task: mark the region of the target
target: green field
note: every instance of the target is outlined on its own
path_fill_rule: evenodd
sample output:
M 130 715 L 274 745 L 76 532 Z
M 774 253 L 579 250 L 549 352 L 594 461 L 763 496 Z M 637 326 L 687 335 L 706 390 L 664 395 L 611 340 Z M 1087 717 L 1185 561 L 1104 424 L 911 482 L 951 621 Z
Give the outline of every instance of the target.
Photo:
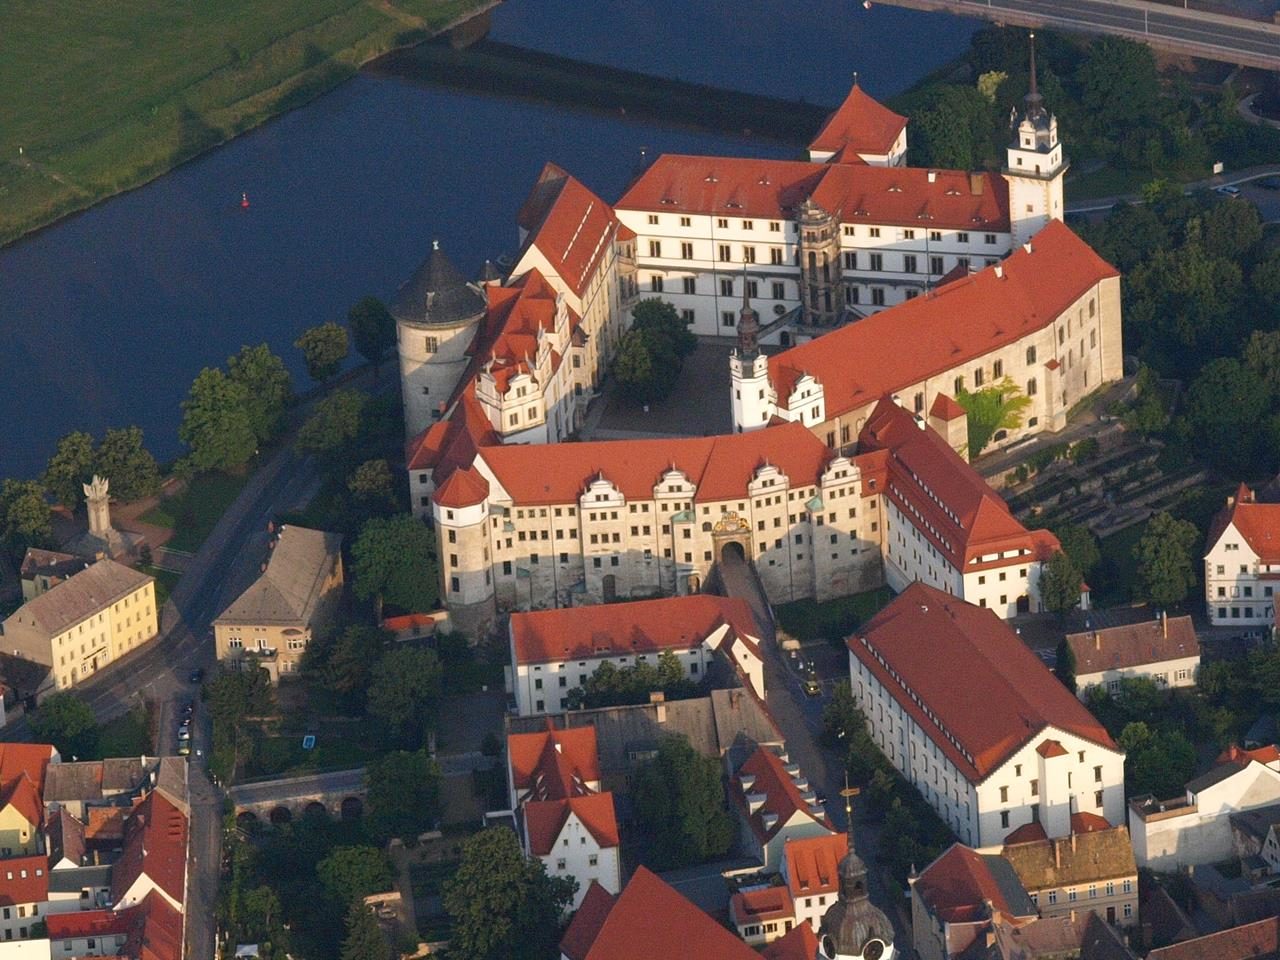
M 889 602 L 891 595 L 887 587 L 819 603 L 810 599 L 795 601 L 777 606 L 774 611 L 778 626 L 792 636 L 801 641 L 824 639 L 838 646 L 843 644 L 845 638 Z
M 139 707 L 134 709 L 102 726 L 100 730 L 99 752 L 102 757 L 134 757 L 154 753 L 150 730 L 150 719 L 148 709 Z
M 171 548 L 194 553 L 202 544 L 227 509 L 236 498 L 248 479 L 248 471 L 238 474 L 210 473 L 200 474 L 190 480 L 184 490 L 176 496 L 165 499 L 141 517 L 144 522 L 175 530 L 174 537 L 165 545 Z
M 368 59 L 429 35 L 473 9 L 489 6 L 484 0 L 235 0 L 117 0 L 111 3 L 85 3 L 68 0 L 9 0 L 0 21 L 0 244 L 58 217 L 160 175 L 186 159 L 338 84 Z

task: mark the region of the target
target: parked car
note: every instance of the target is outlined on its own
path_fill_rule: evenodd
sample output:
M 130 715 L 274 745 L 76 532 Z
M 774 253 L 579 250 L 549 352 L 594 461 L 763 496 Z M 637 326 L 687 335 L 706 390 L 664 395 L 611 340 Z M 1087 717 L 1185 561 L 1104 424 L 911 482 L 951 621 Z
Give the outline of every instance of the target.
M 821 683 L 815 673 L 810 672 L 807 676 L 804 682 L 804 689 L 807 696 L 817 696 L 821 694 L 822 690 Z
M 198 684 L 202 682 L 206 673 L 203 668 L 197 668 L 191 672 L 189 676 L 189 682 L 193 684 Z
M 177 736 L 180 742 L 185 741 L 190 741 L 191 735 L 189 727 L 183 727 L 179 729 Z
M 1241 192 L 1239 187 L 1234 185 L 1224 185 L 1219 187 L 1214 191 L 1219 194 L 1231 198 L 1237 198 L 1240 196 Z
M 178 756 L 189 756 L 191 752 L 191 747 L 189 739 L 179 742 L 178 749 Z
M 187 702 L 183 703 L 180 709 L 180 716 L 188 720 L 193 716 L 194 708 L 194 704 L 188 700 Z

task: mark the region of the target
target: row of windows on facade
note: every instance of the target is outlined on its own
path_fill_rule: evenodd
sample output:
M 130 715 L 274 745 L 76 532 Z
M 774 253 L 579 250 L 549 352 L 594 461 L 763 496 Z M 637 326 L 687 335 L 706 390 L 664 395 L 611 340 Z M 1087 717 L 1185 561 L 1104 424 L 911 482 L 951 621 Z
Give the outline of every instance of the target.
M 689 672 L 693 675 L 699 674 L 700 664 L 696 661 L 692 661 L 688 664 Z M 567 688 L 568 684 L 568 679 L 566 675 L 562 675 L 558 677 L 558 686 L 561 688 Z M 587 674 L 583 673 L 578 675 L 577 684 L 580 687 L 585 685 L 587 681 Z M 543 678 L 534 678 L 534 690 L 543 690 Z M 643 662 L 647 660 L 647 656 L 641 655 L 637 657 L 637 662 Z M 620 658 L 620 662 L 625 662 L 625 658 Z
M 805 243 L 816 243 L 826 238 L 827 234 L 815 231 L 806 231 L 804 237 Z M 916 240 L 917 230 L 913 228 L 905 228 L 898 231 L 898 240 Z M 858 226 L 845 223 L 842 227 L 843 237 L 858 237 Z M 966 244 L 971 242 L 970 231 L 957 231 L 954 238 L 957 243 Z M 928 230 L 927 239 L 931 242 L 942 242 L 945 236 L 941 230 Z M 882 238 L 882 228 L 878 226 L 864 227 L 869 238 Z M 744 231 L 752 231 L 755 227 L 755 221 L 751 219 L 740 219 L 737 225 Z M 998 235 L 994 233 L 983 233 L 983 242 L 992 247 L 998 243 Z M 783 232 L 782 221 L 767 221 L 768 232 Z M 653 226 L 662 225 L 660 214 L 649 213 L 647 217 L 647 224 Z M 692 228 L 692 216 L 678 215 L 679 227 Z M 730 229 L 730 218 L 716 218 L 716 229 Z
M 1070 887 L 1064 890 L 1067 902 L 1077 902 L 1079 898 L 1080 888 Z M 1104 885 L 1104 896 L 1111 897 L 1116 895 L 1116 881 L 1106 881 Z M 1048 904 L 1053 905 L 1058 903 L 1060 892 L 1056 889 L 1047 890 L 1046 900 Z M 1133 880 L 1126 879 L 1121 882 L 1121 890 L 1124 895 L 1130 895 L 1133 891 Z M 1090 884 L 1086 889 L 1088 899 L 1095 899 L 1099 896 L 1097 884 Z M 1032 903 L 1039 906 L 1039 891 L 1029 893 Z M 1132 904 L 1126 902 L 1123 912 L 1125 917 L 1130 917 L 1132 913 Z
M 1251 599 L 1254 595 L 1252 585 L 1246 585 L 1242 587 L 1237 585 L 1230 586 L 1230 597 L 1235 598 L 1242 597 Z M 1226 598 L 1228 595 L 1228 588 L 1224 586 L 1218 586 L 1216 595 L 1220 598 Z M 1274 588 L 1266 585 L 1263 589 L 1263 596 L 1266 598 L 1272 598 L 1274 594 Z M 1218 571 L 1221 572 L 1221 566 Z
M 1219 606 L 1217 615 L 1218 619 L 1224 619 L 1231 618 L 1238 619 L 1242 617 L 1246 619 L 1251 619 L 1255 617 L 1255 608 L 1251 606 L 1240 607 L 1236 606 L 1227 607 Z M 1263 618 L 1268 618 L 1274 615 L 1273 608 L 1267 608 L 1257 615 Z

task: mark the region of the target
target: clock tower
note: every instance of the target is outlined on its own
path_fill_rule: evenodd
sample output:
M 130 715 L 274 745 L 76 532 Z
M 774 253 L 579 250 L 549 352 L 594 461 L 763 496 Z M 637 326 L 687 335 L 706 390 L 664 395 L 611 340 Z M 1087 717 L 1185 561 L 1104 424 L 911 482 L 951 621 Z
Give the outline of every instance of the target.
M 1024 106 L 1020 117 L 1016 116 L 1003 173 L 1008 184 L 1009 214 L 1014 245 L 1024 244 L 1052 219 L 1062 219 L 1064 215 L 1063 182 L 1069 165 L 1059 138 L 1057 119 L 1047 111 L 1037 87 L 1034 38 L 1031 34 L 1029 91 L 1024 99 Z

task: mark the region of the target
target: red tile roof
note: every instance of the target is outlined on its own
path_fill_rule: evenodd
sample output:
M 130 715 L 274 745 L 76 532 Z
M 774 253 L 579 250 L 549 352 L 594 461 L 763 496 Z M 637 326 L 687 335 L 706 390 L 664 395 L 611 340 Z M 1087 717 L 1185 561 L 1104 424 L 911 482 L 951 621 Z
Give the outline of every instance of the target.
M 1070 820 L 1071 832 L 1080 834 L 1113 829 L 1107 818 L 1088 812 L 1077 812 L 1072 814 Z
M 1280 564 L 1280 503 L 1261 503 L 1256 501 L 1255 492 L 1242 483 L 1231 502 L 1216 515 L 1210 526 L 1207 542 L 1209 550 L 1215 546 L 1229 525 L 1233 525 L 1262 563 Z
M 647 869 L 641 865 L 615 901 L 583 960 L 652 960 L 656 958 L 703 957 L 719 960 L 760 960 L 756 952 Z
M 730 625 L 730 635 L 751 636 L 758 632 L 749 606 L 744 600 L 698 594 L 688 596 L 639 601 L 615 605 L 594 605 L 511 614 L 510 629 L 517 663 L 536 663 L 696 648 L 709 635 L 724 624 Z
M 746 497 L 748 484 L 759 467 L 769 462 L 789 477 L 793 485 L 815 484 L 830 454 L 824 443 L 799 423 L 792 423 L 747 433 L 695 438 L 622 440 L 546 445 L 527 444 L 484 448 L 479 455 L 516 504 L 554 504 L 575 502 L 588 484 L 600 476 L 614 483 L 628 500 L 652 499 L 654 485 L 672 468 L 682 472 L 697 488 L 695 499 L 702 502 Z
M 930 416 L 939 418 L 947 422 L 964 417 L 968 414 L 956 400 L 945 394 L 938 392 L 930 409 Z
M 440 506 L 458 508 L 479 504 L 488 496 L 490 489 L 488 481 L 472 466 L 454 470 L 434 492 L 433 498 Z
M 810 924 L 806 922 L 794 927 L 782 937 L 765 946 L 760 955 L 765 960 L 813 960 L 817 955 L 818 939 Z
M 469 382 L 446 417 L 435 423 L 406 444 L 406 461 L 410 471 L 436 470 L 436 484 L 441 483 L 454 468 L 470 465 L 478 448 L 501 442 L 474 393 L 474 384 Z
M 1045 840 L 1049 837 L 1041 824 L 1033 821 L 1020 826 L 1005 836 L 1002 842 L 1005 846 Z
M 131 930 L 134 911 L 138 908 L 129 908 L 119 912 L 107 909 L 68 913 L 50 913 L 45 917 L 50 941 L 126 934 Z
M 1157 619 L 1069 635 L 1065 638 L 1073 651 L 1077 676 L 1200 656 L 1200 646 L 1191 616 L 1168 617 L 1163 623 Z
M 919 875 L 913 889 L 936 917 L 947 923 L 966 923 L 984 919 L 988 916 L 987 902 L 1002 913 L 1018 916 L 1017 910 L 1026 908 L 1010 901 L 1005 890 L 992 872 L 992 866 L 997 857 L 986 857 L 959 843 L 954 843 Z
M 37 854 L 31 856 L 7 858 L 0 862 L 0 906 L 8 907 L 20 904 L 42 903 L 48 900 L 48 866 L 46 854 Z
M 1031 240 L 1032 253 L 1019 246 L 999 267 L 991 267 L 770 357 L 768 374 L 783 407 L 800 376 L 807 372 L 823 384 L 826 418 L 831 419 L 969 362 L 1047 326 L 1094 285 L 1119 274 L 1060 221 L 1052 221 Z M 868 168 L 880 175 L 897 169 Z M 901 349 L 909 341 L 913 349 Z
M 933 430 L 916 421 L 913 415 L 886 397 L 874 409 L 858 438 L 858 451 L 886 450 L 890 453 L 887 494 L 904 513 L 923 518 L 917 527 L 953 566 L 966 572 L 1048 558 L 1060 549 L 1057 539 L 1047 531 L 1028 531 L 1012 514 L 1002 497 Z M 984 561 L 980 558 L 1017 550 L 1020 557 Z
M 530 232 L 525 245 L 536 246 L 551 266 L 579 297 L 585 293 L 592 277 L 613 242 L 618 224 L 611 207 L 556 164 L 547 163 L 518 216 L 519 224 Z
M 545 856 L 551 853 L 571 813 L 579 819 L 601 848 L 611 848 L 620 845 L 613 796 L 611 792 L 572 796 L 562 799 L 529 801 L 521 806 L 521 813 L 531 853 L 536 856 Z
M 844 224 L 882 224 L 921 228 L 1006 233 L 1010 231 L 1007 182 L 997 173 L 971 173 L 959 170 L 933 170 L 925 168 L 832 164 L 813 193 L 811 200 Z
M 907 118 L 897 114 L 866 94 L 856 82 L 839 108 L 831 114 L 809 147 L 809 151 L 835 153 L 849 146 L 855 154 L 885 155 L 890 151 L 898 136 L 907 125 Z
M 761 844 L 766 843 L 787 827 L 794 816 L 800 814 L 829 830 L 833 829 L 825 815 L 815 816 L 792 776 L 787 771 L 781 758 L 771 750 L 764 747 L 758 747 L 743 764 L 734 779 L 731 793 L 740 806 L 749 825 Z M 747 794 L 759 794 L 765 796 L 762 805 L 752 814 L 747 798 Z M 743 785 L 745 777 L 754 777 L 754 781 L 744 792 Z M 770 825 L 765 822 L 768 815 L 777 817 Z
M 1047 759 L 1068 755 L 1068 751 L 1056 740 L 1047 739 L 1037 746 L 1036 751 L 1039 755 Z
M 569 960 L 584 960 L 617 899 L 596 881 L 592 880 L 578 909 L 575 913 L 559 944 L 562 954 Z
M 39 793 L 43 794 L 46 770 L 56 752 L 52 745 L 7 742 L 0 744 L 0 783 L 7 784 L 24 773 L 29 777 Z
M 1270 960 L 1280 954 L 1280 917 L 1274 917 L 1152 950 L 1146 960 Z
M 848 838 L 846 833 L 834 833 L 829 835 L 789 840 L 784 845 L 788 886 L 793 898 L 831 893 L 838 890 L 838 864 L 848 851 Z
M 770 886 L 736 893 L 730 898 L 729 911 L 730 919 L 736 926 L 794 917 L 794 906 L 787 888 L 782 886 Z
M 511 768 L 513 784 L 516 790 L 529 790 L 533 799 L 557 799 L 584 794 L 591 791 L 585 784 L 600 780 L 595 726 L 588 726 L 554 730 L 548 724 L 548 729 L 534 733 L 507 735 L 508 761 Z
M 28 775 L 24 772 L 7 783 L 0 792 L 0 809 L 11 806 L 30 824 L 37 828 L 44 823 L 44 807 L 40 793 Z
M 123 850 L 112 871 L 112 900 L 119 904 L 139 877 L 145 874 L 161 890 L 176 902 L 181 903 L 184 897 L 188 828 L 188 821 L 184 814 L 160 792 L 154 790 L 135 804 L 126 822 Z
M 181 913 L 173 908 L 158 892 L 152 890 L 132 911 L 132 923 L 129 937 L 122 952 L 125 956 L 139 960 L 183 960 L 183 918 Z
M 826 164 L 794 161 L 663 154 L 636 180 L 614 207 L 620 209 L 786 219 L 790 219 L 801 202 L 811 194 L 829 168 Z
M 1049 726 L 1114 750 L 1118 749 L 1105 729 L 992 610 L 974 606 L 919 582 L 911 585 L 848 641 L 849 648 L 966 778 L 979 783 L 1028 741 L 1039 738 Z M 919 637 L 930 637 L 928 645 L 921 645 Z
M 1247 763 L 1252 760 L 1266 765 L 1280 764 L 1280 747 L 1274 744 L 1248 750 L 1241 748 L 1237 744 L 1232 744 L 1215 759 L 1215 765 L 1221 765 L 1225 763 Z

